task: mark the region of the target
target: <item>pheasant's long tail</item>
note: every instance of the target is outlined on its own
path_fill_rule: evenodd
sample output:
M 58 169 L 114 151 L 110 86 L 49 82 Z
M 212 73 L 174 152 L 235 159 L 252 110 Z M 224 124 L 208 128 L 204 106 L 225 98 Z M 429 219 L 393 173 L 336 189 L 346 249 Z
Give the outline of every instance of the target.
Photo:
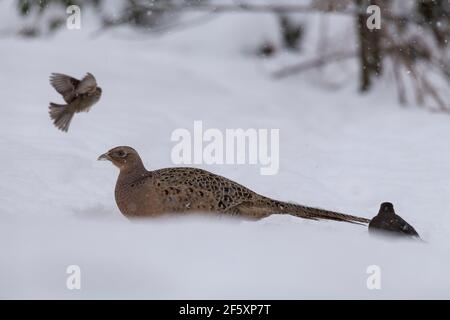
M 305 206 L 296 204 L 278 201 L 273 200 L 273 204 L 279 213 L 283 214 L 287 214 L 298 217 L 309 219 L 317 220 L 321 219 L 339 221 L 354 223 L 369 223 L 370 219 L 331 211 L 322 209 Z
M 69 128 L 71 120 L 72 120 L 74 113 L 68 109 L 68 105 L 64 105 L 52 103 L 51 102 L 49 108 L 49 112 L 51 119 L 52 119 L 55 126 L 59 129 L 65 132 L 67 132 Z

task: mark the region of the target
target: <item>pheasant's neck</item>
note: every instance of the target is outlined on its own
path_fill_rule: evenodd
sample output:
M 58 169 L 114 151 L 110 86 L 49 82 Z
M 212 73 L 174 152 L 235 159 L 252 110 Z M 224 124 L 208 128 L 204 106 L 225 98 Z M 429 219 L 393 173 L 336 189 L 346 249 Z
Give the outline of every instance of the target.
M 134 210 L 137 208 L 130 209 L 129 204 L 130 202 L 133 206 L 133 200 L 136 192 L 136 188 L 134 188 L 135 183 L 144 177 L 148 177 L 149 173 L 145 168 L 142 163 L 138 163 L 138 165 L 134 165 L 120 170 L 119 176 L 116 183 L 115 192 L 115 199 L 118 207 L 121 212 L 128 217 L 130 210 Z
M 137 180 L 143 177 L 148 175 L 148 171 L 145 168 L 142 162 L 139 161 L 132 165 L 124 168 L 121 168 L 117 182 L 118 184 L 127 183 Z

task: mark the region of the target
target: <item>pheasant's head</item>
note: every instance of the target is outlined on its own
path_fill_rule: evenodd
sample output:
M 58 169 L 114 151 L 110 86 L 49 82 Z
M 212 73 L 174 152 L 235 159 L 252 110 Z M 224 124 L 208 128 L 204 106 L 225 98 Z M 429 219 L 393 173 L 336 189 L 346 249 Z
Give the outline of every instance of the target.
M 143 166 L 142 161 L 137 151 L 130 147 L 126 146 L 120 146 L 114 148 L 103 154 L 99 156 L 97 160 L 109 160 L 117 167 L 121 170 L 134 168 Z

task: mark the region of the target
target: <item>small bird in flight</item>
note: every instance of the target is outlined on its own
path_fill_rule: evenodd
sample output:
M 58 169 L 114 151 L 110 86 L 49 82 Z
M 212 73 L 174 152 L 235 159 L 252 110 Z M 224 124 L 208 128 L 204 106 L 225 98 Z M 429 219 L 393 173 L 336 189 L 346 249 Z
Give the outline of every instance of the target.
M 370 222 L 368 227 L 370 233 L 375 233 L 389 235 L 407 236 L 412 237 L 420 238 L 420 237 L 414 228 L 399 216 L 395 214 L 394 208 L 392 203 L 388 202 L 381 203 L 380 209 L 378 215 L 373 218 Z
M 95 78 L 91 73 L 87 73 L 81 80 L 76 79 L 67 75 L 58 73 L 53 73 L 50 77 L 50 82 L 57 92 L 62 95 L 67 104 L 62 104 L 50 103 L 49 112 L 51 118 L 55 126 L 62 131 L 67 132 L 71 121 L 75 113 L 84 112 L 88 112 L 93 105 L 99 101 L 103 90 L 98 86 Z

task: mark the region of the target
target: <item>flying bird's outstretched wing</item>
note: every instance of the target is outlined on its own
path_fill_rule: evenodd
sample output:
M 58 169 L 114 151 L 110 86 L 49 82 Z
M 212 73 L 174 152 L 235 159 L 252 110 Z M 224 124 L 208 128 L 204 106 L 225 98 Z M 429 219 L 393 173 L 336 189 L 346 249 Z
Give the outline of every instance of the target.
M 76 87 L 76 93 L 79 94 L 92 93 L 96 91 L 97 85 L 95 77 L 90 73 L 87 73 L 82 79 Z
M 77 94 L 76 89 L 80 82 L 80 81 L 74 78 L 64 74 L 56 73 L 52 73 L 50 77 L 50 82 L 57 92 L 61 94 L 66 102 L 70 103 L 73 101 Z

